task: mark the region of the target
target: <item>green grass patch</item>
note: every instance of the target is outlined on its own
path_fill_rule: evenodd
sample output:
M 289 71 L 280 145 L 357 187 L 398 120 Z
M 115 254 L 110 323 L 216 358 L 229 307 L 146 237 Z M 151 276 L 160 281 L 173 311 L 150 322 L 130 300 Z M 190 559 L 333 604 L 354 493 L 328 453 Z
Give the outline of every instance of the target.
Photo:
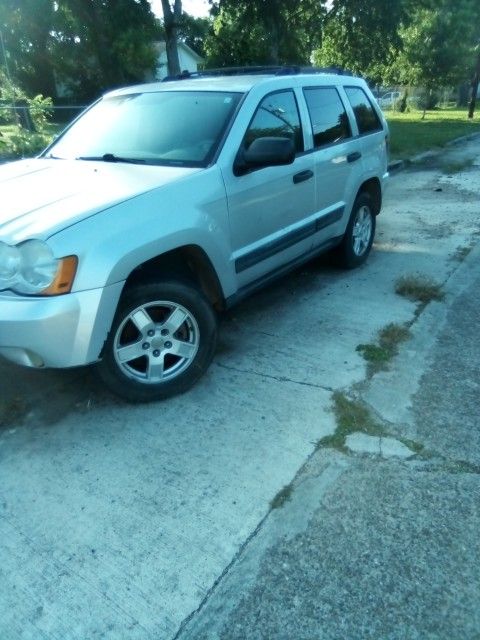
M 442 301 L 445 295 L 440 284 L 425 276 L 419 275 L 406 275 L 399 278 L 395 285 L 395 292 L 400 295 L 412 301 L 421 303 L 425 305 L 432 301 Z
M 383 428 L 372 416 L 369 410 L 360 402 L 349 398 L 343 392 L 335 392 L 333 395 L 333 411 L 336 419 L 337 427 L 334 434 L 325 437 L 320 440 L 317 445 L 345 451 L 345 441 L 347 436 L 355 432 L 359 432 L 378 437 L 387 435 Z
M 398 348 L 401 343 L 409 339 L 411 334 L 406 326 L 395 323 L 391 323 L 379 331 L 377 344 L 361 344 L 356 347 L 356 351 L 359 352 L 368 363 L 367 374 L 369 378 L 380 370 L 385 370 L 390 361 L 398 352 Z
M 425 119 L 422 120 L 423 111 L 413 110 L 407 113 L 389 112 L 385 113 L 390 129 L 390 149 L 391 157 L 401 159 L 408 158 L 431 149 L 442 147 L 448 142 L 462 136 L 480 133 L 480 116 L 478 111 L 473 119 L 468 119 L 466 110 L 446 108 L 426 112 Z

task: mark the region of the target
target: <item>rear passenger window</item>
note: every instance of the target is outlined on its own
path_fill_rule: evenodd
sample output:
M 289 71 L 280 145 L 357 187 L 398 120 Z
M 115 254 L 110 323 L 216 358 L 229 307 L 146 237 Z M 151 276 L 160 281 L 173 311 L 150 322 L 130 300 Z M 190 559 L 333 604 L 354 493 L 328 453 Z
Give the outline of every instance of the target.
M 336 88 L 322 87 L 320 88 L 305 88 L 304 93 L 310 116 L 313 132 L 315 149 L 321 147 L 338 142 L 351 136 L 349 121 L 342 102 Z
M 380 130 L 382 130 L 382 125 L 379 117 L 366 94 L 360 87 L 346 87 L 345 90 L 353 110 L 354 111 L 360 134 L 364 134 Z
M 284 91 L 271 94 L 265 97 L 260 104 L 246 133 L 244 140 L 245 148 L 248 148 L 254 140 L 260 137 L 285 137 L 290 138 L 294 141 L 297 154 L 304 150 L 303 136 L 297 104 L 293 91 Z

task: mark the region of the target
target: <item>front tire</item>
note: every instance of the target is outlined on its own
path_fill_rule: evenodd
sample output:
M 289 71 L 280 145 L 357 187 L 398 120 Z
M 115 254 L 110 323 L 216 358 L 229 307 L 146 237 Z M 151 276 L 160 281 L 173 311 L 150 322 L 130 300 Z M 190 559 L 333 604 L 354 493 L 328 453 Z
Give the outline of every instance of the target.
M 342 266 L 349 269 L 359 266 L 366 260 L 371 250 L 375 234 L 376 224 L 376 217 L 372 200 L 369 194 L 363 192 L 358 195 L 354 203 L 348 225 L 341 243 L 338 248 L 337 253 Z
M 174 281 L 159 283 L 143 283 L 126 290 L 122 297 L 103 351 L 103 358 L 97 365 L 98 373 L 108 388 L 115 394 L 131 402 L 145 402 L 164 399 L 182 393 L 190 388 L 206 371 L 214 355 L 217 337 L 217 324 L 215 312 L 201 291 L 188 284 Z

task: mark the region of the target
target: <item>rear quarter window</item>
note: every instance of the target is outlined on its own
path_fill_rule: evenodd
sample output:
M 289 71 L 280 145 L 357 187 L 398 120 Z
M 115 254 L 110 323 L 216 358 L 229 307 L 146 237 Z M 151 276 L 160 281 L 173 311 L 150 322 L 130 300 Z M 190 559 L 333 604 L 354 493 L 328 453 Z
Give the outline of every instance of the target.
M 360 135 L 382 130 L 383 126 L 377 113 L 364 90 L 359 87 L 345 87 L 345 91 L 354 112 Z

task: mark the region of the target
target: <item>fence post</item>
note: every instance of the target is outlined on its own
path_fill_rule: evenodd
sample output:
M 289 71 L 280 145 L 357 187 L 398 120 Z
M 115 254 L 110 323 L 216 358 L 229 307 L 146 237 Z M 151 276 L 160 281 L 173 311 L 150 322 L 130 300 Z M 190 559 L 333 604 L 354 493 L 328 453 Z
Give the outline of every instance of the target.
M 15 111 L 17 116 L 18 122 L 22 127 L 32 133 L 36 133 L 36 127 L 33 121 L 28 104 L 26 100 L 16 100 Z

